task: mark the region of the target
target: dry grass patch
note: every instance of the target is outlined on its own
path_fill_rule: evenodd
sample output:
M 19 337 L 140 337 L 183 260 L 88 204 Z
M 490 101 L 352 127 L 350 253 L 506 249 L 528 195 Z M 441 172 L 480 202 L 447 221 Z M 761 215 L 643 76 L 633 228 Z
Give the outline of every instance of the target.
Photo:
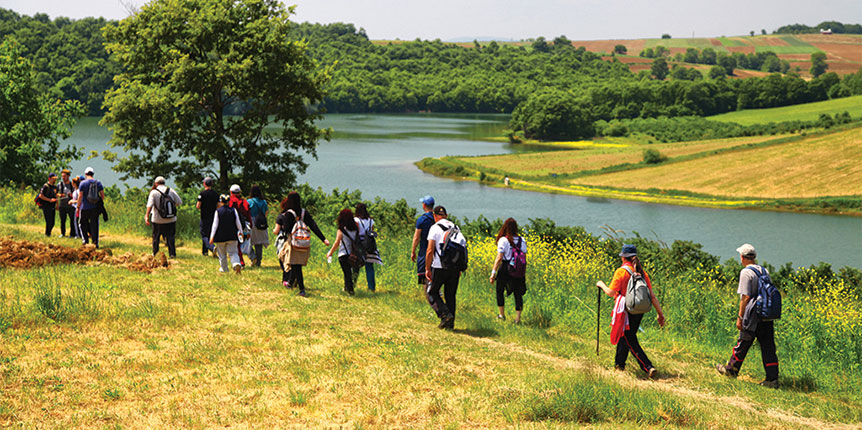
M 575 179 L 574 184 L 627 188 L 676 190 L 731 197 L 780 198 L 805 198 L 831 196 L 859 195 L 862 185 L 862 127 L 813 137 L 775 146 L 735 151 L 684 162 Z

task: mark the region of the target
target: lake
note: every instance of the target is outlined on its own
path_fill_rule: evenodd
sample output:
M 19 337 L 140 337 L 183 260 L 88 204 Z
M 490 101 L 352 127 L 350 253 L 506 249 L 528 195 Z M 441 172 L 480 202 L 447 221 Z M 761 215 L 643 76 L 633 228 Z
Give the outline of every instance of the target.
M 381 197 L 391 202 L 404 197 L 411 205 L 420 208 L 419 198 L 429 193 L 453 215 L 474 219 L 481 214 L 490 219 L 512 217 L 524 224 L 528 218 L 550 218 L 560 225 L 579 225 L 596 234 L 604 234 L 603 225 L 629 234 L 633 232 L 671 244 L 675 240 L 689 240 L 703 245 L 704 250 L 723 258 L 738 258 L 734 250 L 744 242 L 753 243 L 763 261 L 776 265 L 791 262 L 796 266 L 828 262 L 836 269 L 845 266 L 862 268 L 862 218 L 747 210 L 708 209 L 529 192 L 484 186 L 474 181 L 455 181 L 423 173 L 413 163 L 427 156 L 498 154 L 524 150 L 520 146 L 476 140 L 486 136 L 499 136 L 508 119 L 505 115 L 432 115 L 428 114 L 372 115 L 330 114 L 320 124 L 334 129 L 333 141 L 320 143 L 317 151 L 318 161 L 311 160 L 307 171 L 299 180 L 328 191 L 334 188 L 361 190 L 365 198 Z M 98 126 L 98 118 L 83 118 L 76 125 L 73 136 L 65 141 L 85 149 L 85 159 L 73 162 L 72 167 L 78 175 L 87 166 L 94 166 L 96 177 L 108 184 L 119 182 L 119 175 L 109 170 L 111 164 L 99 158 L 85 160 L 90 151 L 108 150 L 109 131 Z M 144 181 L 134 181 L 131 185 L 143 185 Z

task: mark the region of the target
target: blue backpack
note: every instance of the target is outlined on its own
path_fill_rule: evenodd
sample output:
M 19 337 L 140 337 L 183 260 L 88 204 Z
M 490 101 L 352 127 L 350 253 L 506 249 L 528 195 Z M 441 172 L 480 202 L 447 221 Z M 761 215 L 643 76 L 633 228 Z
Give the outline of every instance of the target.
M 773 284 L 769 275 L 765 269 L 758 270 L 757 268 L 750 266 L 747 268 L 752 270 L 756 275 L 758 280 L 758 291 L 755 303 L 754 312 L 763 320 L 776 320 L 781 318 L 781 304 L 782 298 L 780 292 Z

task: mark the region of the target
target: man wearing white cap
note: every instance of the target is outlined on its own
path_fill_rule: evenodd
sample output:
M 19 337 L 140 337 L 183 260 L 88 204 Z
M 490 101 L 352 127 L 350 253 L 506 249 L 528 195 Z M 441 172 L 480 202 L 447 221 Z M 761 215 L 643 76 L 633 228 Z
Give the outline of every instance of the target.
M 251 231 L 251 226 L 253 222 L 250 215 L 250 209 L 247 200 L 242 197 L 241 187 L 237 184 L 233 184 L 230 188 L 230 198 L 227 206 L 236 210 L 240 217 L 241 224 L 243 227 L 243 237 L 248 238 Z M 241 251 L 241 245 L 237 242 L 237 251 L 239 254 L 240 262 L 243 267 L 245 266 L 243 255 Z
M 175 237 L 176 231 L 177 209 L 182 203 L 180 196 L 172 189 L 165 186 L 166 181 L 164 177 L 160 176 L 155 179 L 153 187 L 149 194 L 146 206 L 145 221 L 147 225 L 152 225 L 152 244 L 153 256 L 159 252 L 160 238 L 164 237 L 171 259 L 176 257 Z
M 85 176 L 85 180 L 80 183 L 79 190 L 80 224 L 83 244 L 87 244 L 91 239 L 96 248 L 99 248 L 99 227 L 100 203 L 103 204 L 105 198 L 103 184 L 99 181 L 94 179 L 94 168 L 88 167 L 84 170 Z
M 778 388 L 778 361 L 775 343 L 774 330 L 774 322 L 770 320 L 760 320 L 754 313 L 754 300 L 758 297 L 759 281 L 759 274 L 769 274 L 766 269 L 756 264 L 756 250 L 751 244 L 746 243 L 736 249 L 740 256 L 740 260 L 744 267 L 740 273 L 740 278 L 737 292 L 740 296 L 740 303 L 736 325 L 739 332 L 738 341 L 732 352 L 731 357 L 726 365 L 719 364 L 715 366 L 719 373 L 731 377 L 737 377 L 744 360 L 755 339 L 760 343 L 761 355 L 766 375 L 766 379 L 759 384 L 771 388 Z M 748 322 L 753 319 L 756 327 L 752 328 Z

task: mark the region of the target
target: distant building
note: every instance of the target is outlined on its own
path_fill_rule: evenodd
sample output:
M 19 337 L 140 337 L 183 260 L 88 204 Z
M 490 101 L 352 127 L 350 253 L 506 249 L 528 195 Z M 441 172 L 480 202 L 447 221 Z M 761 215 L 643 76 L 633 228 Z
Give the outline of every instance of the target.
M 827 29 L 820 29 L 820 34 L 827 35 L 831 35 L 832 33 L 832 32 L 831 28 Z

